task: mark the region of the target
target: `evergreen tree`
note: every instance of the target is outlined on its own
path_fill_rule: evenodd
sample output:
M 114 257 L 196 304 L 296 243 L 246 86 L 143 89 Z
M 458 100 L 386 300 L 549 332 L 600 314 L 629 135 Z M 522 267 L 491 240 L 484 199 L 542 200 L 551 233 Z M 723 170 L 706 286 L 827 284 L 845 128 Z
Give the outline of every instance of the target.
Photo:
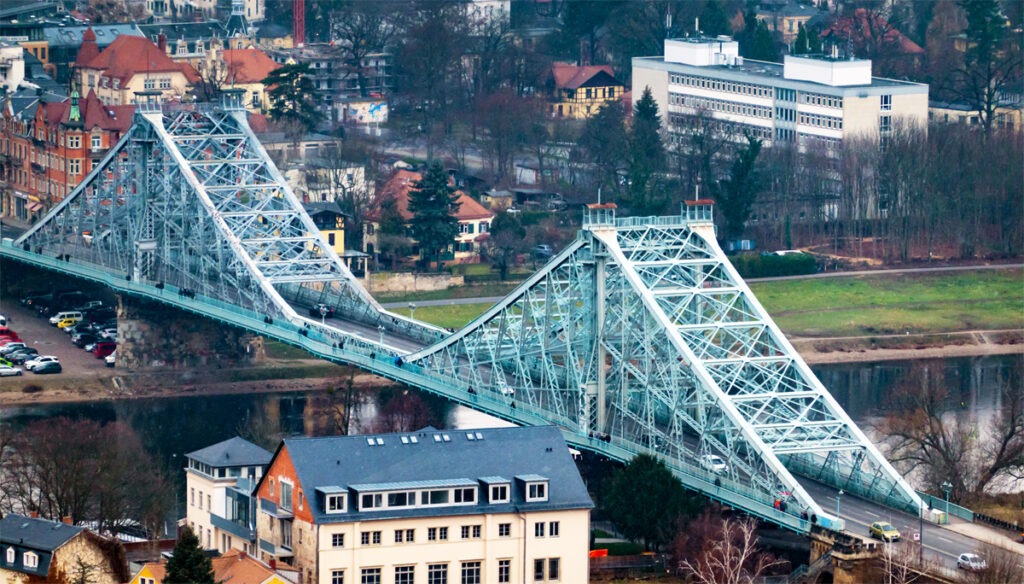
M 623 109 L 616 101 L 605 105 L 588 119 L 578 142 L 578 146 L 583 150 L 582 158 L 595 166 L 600 176 L 599 182 L 606 186 L 618 187 L 617 172 L 626 166 L 626 141 L 621 139 L 625 129 L 625 117 Z
M 808 44 L 808 52 L 811 54 L 818 54 L 822 53 L 822 43 L 818 29 L 810 28 L 812 29 L 806 29 L 807 40 Z
M 459 207 L 458 198 L 448 183 L 448 175 L 439 161 L 434 161 L 409 195 L 409 210 L 413 215 L 411 223 L 411 235 L 419 244 L 421 263 L 428 268 L 431 261 L 437 259 L 440 270 L 440 255 L 451 245 L 458 234 L 458 221 L 455 215 Z
M 412 242 L 406 233 L 407 229 L 405 220 L 397 206 L 397 202 L 392 196 L 381 201 L 377 240 L 377 252 L 388 261 L 393 270 L 396 260 L 408 255 L 412 249 Z
M 692 514 L 694 510 L 694 502 L 688 495 L 681 483 L 662 462 L 653 456 L 643 454 L 635 457 L 623 468 L 608 478 L 603 496 L 599 500 L 602 511 L 629 540 L 643 540 L 648 549 L 671 540 L 675 533 L 675 523 L 682 516 Z M 643 485 L 644 489 L 638 489 L 636 485 Z
M 729 240 L 740 238 L 743 234 L 744 228 L 761 186 L 760 176 L 756 164 L 762 145 L 762 141 L 747 134 L 747 144 L 738 154 L 733 163 L 730 173 L 730 178 L 719 182 L 714 190 L 714 195 L 720 212 L 725 220 L 724 239 Z
M 660 183 L 652 179 L 665 168 L 665 153 L 660 134 L 661 124 L 658 106 L 649 87 L 645 87 L 641 99 L 636 102 L 629 140 L 629 174 L 630 180 L 629 189 L 631 210 L 636 214 L 650 214 L 660 211 L 665 202 L 665 193 L 658 188 Z
M 316 108 L 313 95 L 314 85 L 309 75 L 310 71 L 308 64 L 293 64 L 283 66 L 270 73 L 262 82 L 267 87 L 270 104 L 269 116 L 272 120 L 293 127 L 293 133 L 298 135 L 311 131 L 322 118 Z
M 213 571 L 211 562 L 202 549 L 198 538 L 189 526 L 185 526 L 182 530 L 174 549 L 172 557 L 167 561 L 167 570 L 164 582 L 168 584 L 215 584 Z
M 729 35 L 733 34 L 729 19 L 721 0 L 707 0 L 705 7 L 699 18 L 700 29 L 703 34 L 708 36 Z
M 809 43 L 806 29 L 801 22 L 798 26 L 798 33 L 793 48 L 793 54 L 798 55 L 810 53 Z

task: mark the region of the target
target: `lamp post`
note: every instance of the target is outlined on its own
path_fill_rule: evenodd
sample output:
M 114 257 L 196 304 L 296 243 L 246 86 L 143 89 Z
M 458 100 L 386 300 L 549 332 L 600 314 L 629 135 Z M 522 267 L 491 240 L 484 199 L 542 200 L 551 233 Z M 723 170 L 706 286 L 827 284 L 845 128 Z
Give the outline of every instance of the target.
M 386 329 L 383 325 L 378 325 L 379 339 L 379 344 L 383 345 L 384 341 L 384 333 Z
M 844 494 L 844 490 L 840 489 L 837 494 L 836 503 L 836 508 L 837 510 L 836 515 L 837 521 L 840 519 L 841 515 L 840 516 L 841 502 L 841 498 Z M 838 529 L 838 524 L 837 527 Z
M 949 496 L 952 486 L 948 481 L 944 481 L 941 486 L 945 493 L 945 512 L 946 516 L 945 519 L 945 523 L 948 524 L 949 522 Z
M 415 314 L 416 305 L 414 303 L 410 302 L 408 305 L 408 307 L 410 311 L 410 318 L 413 319 L 415 318 L 414 314 Z
M 925 512 L 925 508 L 922 500 L 922 505 L 920 510 L 918 543 L 919 547 L 919 565 L 923 567 L 923 545 L 924 547 L 923 538 L 923 520 Z

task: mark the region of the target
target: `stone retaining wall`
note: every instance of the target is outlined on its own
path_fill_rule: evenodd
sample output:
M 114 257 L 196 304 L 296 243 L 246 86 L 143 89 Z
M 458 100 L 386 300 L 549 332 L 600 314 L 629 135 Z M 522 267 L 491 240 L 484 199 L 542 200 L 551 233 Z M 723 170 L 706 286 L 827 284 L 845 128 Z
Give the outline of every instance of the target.
M 371 275 L 368 288 L 371 293 L 403 293 L 445 290 L 451 287 L 464 285 L 464 276 L 454 276 L 448 273 L 438 273 L 434 274 L 422 273 L 376 273 Z

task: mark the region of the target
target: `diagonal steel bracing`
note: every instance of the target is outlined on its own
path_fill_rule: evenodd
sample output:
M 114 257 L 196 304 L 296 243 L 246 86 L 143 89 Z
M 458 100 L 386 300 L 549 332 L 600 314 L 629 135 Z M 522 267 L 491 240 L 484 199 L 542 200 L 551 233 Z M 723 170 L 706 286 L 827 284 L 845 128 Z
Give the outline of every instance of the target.
M 291 302 L 329 302 L 351 319 L 370 322 L 381 320 L 382 309 L 353 276 L 319 232 L 247 124 L 244 111 L 229 93 L 225 108 L 202 105 L 162 106 L 141 96 L 133 127 L 70 195 L 15 243 L 23 249 L 101 266 L 133 282 L 165 286 L 240 306 L 271 318 L 299 319 Z
M 835 527 L 832 516 L 815 502 L 794 478 L 794 472 L 834 483 L 836 487 L 903 509 L 921 509 L 916 494 L 842 410 L 787 341 L 717 246 L 710 222 L 686 216 L 619 220 L 607 212 L 590 216 L 578 240 L 496 306 L 454 336 L 408 356 L 409 361 L 472 387 L 472 393 L 503 401 L 511 407 L 538 411 L 576 436 L 577 443 L 615 454 L 648 452 L 659 456 L 690 486 L 765 516 L 789 514 L 791 519 L 813 516 Z M 728 471 L 717 474 L 701 463 L 703 457 L 714 454 L 727 461 Z M 774 508 L 779 498 L 786 501 L 785 511 Z
M 807 495 L 793 475 L 805 475 L 884 504 L 916 512 L 922 505 L 916 494 L 841 409 L 788 342 L 717 246 L 708 207 L 689 207 L 682 216 L 617 219 L 610 209 L 589 210 L 578 239 L 474 322 L 454 335 L 381 310 L 325 242 L 249 128 L 237 98 L 221 109 L 195 106 L 162 107 L 143 100 L 132 128 L 74 192 L 14 244 L 3 242 L 0 253 L 26 262 L 79 275 L 299 345 L 321 357 L 354 365 L 522 424 L 556 423 L 570 442 L 624 461 L 641 452 L 659 456 L 687 486 L 790 528 L 808 531 L 812 521 L 840 530 L 844 525 Z M 350 322 L 332 328 L 302 316 L 292 305 L 334 304 Z M 710 454 L 721 457 L 729 468 L 716 472 L 701 461 Z

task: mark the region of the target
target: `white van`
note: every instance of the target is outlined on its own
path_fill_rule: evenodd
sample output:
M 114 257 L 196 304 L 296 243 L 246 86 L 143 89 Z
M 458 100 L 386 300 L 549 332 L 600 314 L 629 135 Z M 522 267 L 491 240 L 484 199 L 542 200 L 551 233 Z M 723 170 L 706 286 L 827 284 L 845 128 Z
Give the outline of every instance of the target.
M 66 311 L 58 313 L 54 316 L 50 317 L 49 321 L 51 325 L 55 326 L 64 319 L 71 319 L 77 322 L 81 321 L 84 318 L 82 313 L 78 311 Z

